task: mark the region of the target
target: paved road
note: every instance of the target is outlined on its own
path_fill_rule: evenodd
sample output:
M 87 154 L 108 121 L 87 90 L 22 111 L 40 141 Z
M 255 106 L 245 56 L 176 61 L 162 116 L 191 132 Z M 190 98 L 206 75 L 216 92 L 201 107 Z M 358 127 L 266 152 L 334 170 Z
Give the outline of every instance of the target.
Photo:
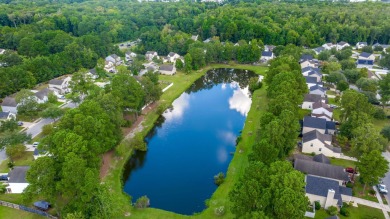
M 389 190 L 390 188 L 390 170 L 389 173 L 388 171 L 383 179 L 383 182 Z M 390 154 L 387 150 L 386 152 L 383 152 L 382 154 L 390 163 Z M 386 195 L 387 200 L 390 200 L 390 193 Z M 388 203 L 390 203 L 389 201 Z

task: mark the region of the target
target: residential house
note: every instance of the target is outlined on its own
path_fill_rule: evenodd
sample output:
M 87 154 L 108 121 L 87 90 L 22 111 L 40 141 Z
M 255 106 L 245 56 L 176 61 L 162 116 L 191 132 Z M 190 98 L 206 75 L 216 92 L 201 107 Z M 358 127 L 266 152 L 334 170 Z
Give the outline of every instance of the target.
M 34 95 L 36 98 L 37 102 L 41 104 L 42 103 L 46 103 L 48 100 L 49 93 L 53 93 L 55 91 L 53 91 L 48 88 L 45 88 L 39 91 L 34 93 Z
M 321 46 L 326 50 L 331 50 L 332 48 L 336 48 L 336 45 L 332 43 L 327 43 Z
M 313 108 L 312 113 L 317 114 L 325 114 L 330 117 L 332 118 L 333 116 L 333 109 L 327 104 L 320 101 L 317 102 L 312 105 Z
M 62 79 L 53 79 L 49 81 L 49 89 L 54 91 L 55 92 L 59 94 L 64 94 L 70 92 L 69 85 L 69 81 L 72 79 L 69 76 Z
M 336 48 L 337 50 L 341 50 L 347 47 L 350 47 L 350 44 L 346 42 L 342 41 L 338 43 L 337 42 Z
M 5 49 L 1 49 L 0 47 L 0 55 L 3 55 L 4 54 L 6 50 Z
M 318 61 L 312 60 L 306 60 L 300 63 L 301 67 L 301 69 L 308 67 L 317 68 L 318 66 Z
M 133 59 L 138 55 L 136 53 L 129 51 L 125 53 L 125 59 L 127 62 L 135 60 Z
M 323 154 L 330 157 L 334 157 L 339 158 L 341 154 L 341 148 L 332 146 L 331 144 L 332 142 L 332 135 L 320 133 L 318 130 L 313 130 L 304 134 L 303 133 L 302 142 L 302 153 L 306 153 Z
M 159 58 L 158 55 L 159 54 L 155 51 L 147 51 L 145 55 L 145 58 L 150 61 L 151 61 L 155 58 Z
M 327 121 L 332 121 L 332 117 L 328 116 L 327 114 L 321 113 L 319 114 L 315 113 L 311 113 L 311 117 L 319 118 L 324 119 Z
M 172 52 L 170 52 L 167 57 L 167 60 L 172 63 L 175 63 L 178 58 L 180 58 L 180 55 L 176 53 Z
M 313 156 L 309 156 L 301 154 L 294 154 L 294 161 L 298 159 L 305 160 L 307 160 L 321 163 L 330 164 L 330 160 L 326 156 L 321 153 L 322 154 L 320 154 Z
M 375 60 L 375 56 L 374 55 L 370 53 L 363 52 L 359 55 L 357 63 L 359 65 L 373 65 Z
M 320 96 L 322 95 L 312 94 L 305 94 L 304 100 L 302 105 L 302 109 L 313 109 L 313 104 L 317 102 L 321 102 L 320 101 L 325 103 L 327 101 L 322 97 Z
M 375 43 L 372 47 L 374 50 L 376 47 L 380 47 L 378 46 L 382 47 L 384 52 L 386 52 L 386 49 L 390 47 L 390 45 L 381 44 L 377 43 Z
M 9 112 L 16 115 L 17 113 L 17 108 L 18 104 L 16 102 L 15 98 L 11 97 L 5 97 L 2 102 L 1 105 L 3 113 L 4 112 Z
M 265 45 L 264 47 L 264 51 L 268 52 L 271 51 L 271 53 L 276 46 L 272 45 Z
M 318 71 L 308 71 L 310 72 L 306 72 L 301 75 L 311 77 L 315 77 L 317 78 L 317 82 L 321 82 L 322 80 L 322 74 Z
M 303 120 L 303 125 L 302 134 L 304 134 L 310 132 L 314 130 L 318 130 L 319 132 L 323 134 L 327 134 L 334 135 L 335 131 L 335 127 L 336 127 L 335 123 L 330 121 L 326 121 L 325 119 L 317 118 L 309 116 L 305 116 Z
M 16 166 L 9 172 L 8 177 L 8 186 L 6 187 L 7 191 L 7 193 L 22 193 L 24 190 L 29 184 L 26 180 L 26 172 L 29 170 L 30 166 Z
M 174 75 L 176 73 L 176 69 L 174 65 L 161 65 L 159 68 L 159 70 L 160 74 L 169 75 Z
M 322 82 L 318 82 L 317 79 L 317 77 L 304 76 L 304 77 L 306 81 L 306 83 L 309 89 L 312 87 L 316 85 L 321 86 L 322 86 Z
M 191 38 L 192 40 L 197 41 L 198 39 L 198 35 L 192 35 Z
M 314 201 L 318 201 L 323 208 L 326 209 L 331 206 L 337 206 L 341 207 L 344 201 L 348 203 L 352 200 L 352 189 L 339 185 L 338 181 L 330 179 L 327 179 L 315 176 L 307 175 L 305 178 L 306 185 L 305 188 L 306 195 L 309 199 L 310 203 L 314 205 Z
M 325 97 L 326 95 L 326 89 L 321 86 L 317 84 L 315 85 L 311 87 L 310 86 L 309 93 L 312 94 L 317 94 L 322 96 L 320 97 Z
M 0 112 L 0 121 L 5 121 L 13 119 L 16 119 L 16 115 L 14 113 L 8 112 Z
M 308 66 L 308 67 L 301 68 L 301 71 L 303 75 L 308 73 L 312 71 L 314 71 L 320 73 L 321 73 L 321 70 L 319 68 L 315 67 Z
M 361 49 L 369 44 L 366 43 L 368 42 L 359 42 L 357 43 L 356 44 L 356 49 Z
M 325 48 L 321 46 L 321 47 L 314 48 L 313 50 L 316 54 L 317 55 L 318 55 L 325 50 L 327 50 Z
M 299 63 L 301 63 L 305 61 L 309 61 L 314 59 L 312 55 L 311 55 L 305 54 L 307 55 L 302 55 L 299 61 Z
M 151 72 L 156 73 L 154 72 L 158 71 L 159 67 L 156 63 L 152 62 L 148 62 L 150 63 L 145 63 L 143 64 L 144 68 L 144 69 L 141 70 L 138 75 L 141 76 L 147 73 L 147 72 Z
M 260 60 L 264 62 L 268 62 L 270 60 L 275 58 L 275 57 L 272 51 L 263 51 L 261 55 Z
M 86 74 L 86 75 L 95 80 L 99 77 L 99 76 L 95 68 L 93 69 L 89 69 L 89 70 Z
M 115 67 L 115 64 L 113 62 L 109 61 L 105 61 L 105 63 L 104 70 L 110 73 L 116 73 L 117 71 Z
M 105 59 L 105 61 L 111 62 L 116 66 L 121 65 L 123 62 L 121 58 L 115 54 L 112 54 L 108 56 Z
M 204 43 L 208 43 L 212 41 L 212 39 L 210 38 L 207 39 L 202 42 Z
M 338 181 L 338 185 L 342 185 L 347 182 L 350 181 L 349 173 L 345 172 L 344 168 L 342 166 L 338 166 L 325 163 L 318 162 L 307 160 L 299 159 L 295 159 L 294 164 L 294 168 L 299 171 L 308 175 L 316 176 L 318 177 L 330 179 Z

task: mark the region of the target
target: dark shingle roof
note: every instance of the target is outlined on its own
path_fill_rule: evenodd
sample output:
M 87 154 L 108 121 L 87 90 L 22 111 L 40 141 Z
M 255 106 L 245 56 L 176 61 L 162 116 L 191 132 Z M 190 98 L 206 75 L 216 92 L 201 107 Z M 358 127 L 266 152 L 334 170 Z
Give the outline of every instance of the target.
M 115 54 L 111 54 L 110 56 L 115 59 L 116 59 L 120 58 Z
M 344 171 L 343 167 L 339 166 L 335 166 L 330 164 L 321 163 L 312 161 L 296 159 L 294 163 L 294 168 L 306 174 L 307 174 L 334 179 L 346 181 L 350 180 L 349 179 L 348 173 Z
M 156 52 L 154 51 L 148 51 L 147 50 L 146 55 L 150 54 L 154 54 Z
M 317 78 L 316 77 L 304 76 L 306 81 L 306 83 L 316 84 L 317 82 Z
M 312 49 L 318 53 L 320 53 L 325 50 L 325 48 L 321 46 L 322 47 L 318 47 L 314 49 Z
M 317 117 L 317 118 L 325 116 L 326 117 L 330 119 L 333 119 L 331 117 L 323 113 L 319 114 L 313 113 L 310 115 L 313 117 Z
M 49 84 L 56 85 L 63 85 L 61 84 L 65 81 L 63 80 L 57 79 L 53 79 L 49 81 Z
M 324 119 L 318 118 L 307 116 L 305 116 L 303 122 L 303 127 L 309 127 L 313 128 L 326 130 L 326 120 Z
M 176 53 L 172 52 L 171 51 L 168 55 L 169 57 L 173 57 Z
M 352 196 L 352 189 L 350 188 L 345 187 L 341 186 L 340 185 L 339 190 L 340 194 L 345 195 Z
M 330 112 L 333 112 L 333 109 L 329 107 L 329 105 L 320 101 L 316 102 L 313 104 L 313 109 L 321 108 L 321 107 L 325 109 Z
M 322 78 L 322 74 L 318 71 L 310 71 L 308 74 L 308 76 L 315 75 L 321 76 Z
M 334 190 L 335 192 L 334 199 L 338 199 L 338 205 L 342 205 L 342 200 L 340 190 L 342 188 L 337 181 L 308 175 L 307 177 L 306 175 L 306 189 L 305 187 L 306 193 L 307 193 L 324 197 L 327 197 L 329 189 L 330 190 Z M 351 190 L 350 188 L 343 187 L 344 189 L 348 189 Z
M 301 62 L 308 60 L 312 60 L 313 58 L 313 56 L 311 55 L 306 54 L 308 55 L 302 55 L 300 59 L 300 63 Z
M 338 45 L 342 46 L 348 43 L 346 42 L 342 41 L 338 43 Z
M 313 91 L 318 89 L 319 90 L 323 92 L 326 92 L 325 88 L 322 87 L 317 84 L 315 85 L 311 87 L 310 86 L 310 91 Z
M 0 119 L 7 119 L 10 113 L 11 112 L 0 112 Z
M 305 133 L 302 138 L 303 142 L 307 142 L 312 140 L 317 139 L 323 143 L 325 144 L 325 141 L 332 141 L 332 136 L 327 134 L 323 134 L 316 130 L 312 130 L 312 131 Z
M 159 68 L 159 70 L 168 71 L 172 71 L 174 67 L 173 65 L 161 65 Z
M 26 178 L 26 173 L 30 166 L 15 166 L 13 170 L 11 170 L 8 176 L 9 178 L 8 182 L 11 183 L 27 183 Z
M 272 52 L 270 51 L 263 51 L 261 56 L 268 57 L 272 57 Z
M 53 92 L 47 88 L 43 89 L 39 91 L 34 94 L 37 98 L 42 99 L 40 100 L 44 99 L 45 96 L 49 96 L 47 95 L 51 92 Z
M 322 100 L 322 99 L 321 95 L 315 94 L 305 94 L 304 101 L 305 102 L 312 102 L 314 103 Z
M 1 105 L 3 106 L 7 106 L 16 107 L 17 105 L 15 98 L 9 97 L 5 97 L 3 100 L 2 104 Z
M 341 153 L 341 148 L 340 147 L 336 147 L 332 145 L 326 144 L 327 143 L 324 144 L 326 148 L 327 148 L 335 153 Z
M 330 164 L 330 160 L 323 154 L 322 153 L 318 155 L 316 155 L 313 157 L 313 161 L 321 163 Z
M 367 58 L 372 55 L 371 53 L 363 52 L 358 56 L 362 57 Z
M 303 72 L 312 71 L 321 72 L 319 68 L 315 68 L 310 66 L 308 66 L 301 69 L 302 74 Z
M 334 130 L 336 129 L 336 124 L 334 122 L 330 121 L 326 121 L 326 129 L 329 130 L 327 129 Z
M 93 75 L 97 75 L 96 69 L 90 69 L 89 72 L 90 73 Z

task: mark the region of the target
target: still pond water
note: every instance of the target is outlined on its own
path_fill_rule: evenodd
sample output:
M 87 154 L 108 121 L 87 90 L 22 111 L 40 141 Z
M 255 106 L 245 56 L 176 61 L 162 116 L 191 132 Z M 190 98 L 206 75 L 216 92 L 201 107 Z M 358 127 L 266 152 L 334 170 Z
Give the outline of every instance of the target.
M 215 69 L 209 71 L 206 75 L 197 80 L 190 88 L 174 101 L 171 108 L 164 112 L 146 139 L 148 146 L 148 152 L 138 152 L 130 159 L 125 168 L 123 179 L 125 180 L 124 191 L 132 196 L 133 203 L 141 196 L 146 195 L 150 200 L 151 207 L 158 208 L 182 214 L 190 215 L 196 212 L 200 212 L 205 209 L 205 200 L 210 198 L 217 187 L 214 183 L 213 177 L 220 172 L 226 172 L 232 157 L 231 153 L 235 151 L 235 141 L 243 127 L 246 117 L 251 105 L 250 93 L 248 89 L 248 82 L 251 77 L 258 77 L 252 72 L 244 70 L 222 69 Z

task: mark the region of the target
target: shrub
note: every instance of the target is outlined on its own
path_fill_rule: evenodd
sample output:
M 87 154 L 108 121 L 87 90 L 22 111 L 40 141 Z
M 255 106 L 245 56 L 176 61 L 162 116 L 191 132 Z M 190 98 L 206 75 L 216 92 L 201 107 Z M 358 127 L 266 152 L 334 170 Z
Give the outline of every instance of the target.
M 331 207 L 328 207 L 327 211 L 329 215 L 333 216 L 336 215 L 338 210 L 337 207 L 333 206 L 329 206 Z
M 371 189 L 367 192 L 369 192 L 369 194 L 374 195 L 376 194 L 375 190 Z
M 141 151 L 147 151 L 147 144 L 145 142 L 141 133 L 136 134 L 132 139 L 131 138 L 130 145 L 135 149 Z
M 14 162 L 11 161 L 7 163 L 7 166 L 11 169 L 13 169 L 14 165 L 15 165 Z
M 221 185 L 224 181 L 225 176 L 224 173 L 221 172 L 219 173 L 218 174 L 214 176 L 214 182 L 217 186 Z
M 22 157 L 26 149 L 26 146 L 22 144 L 17 144 L 19 145 L 13 145 L 6 147 L 6 153 L 10 158 L 12 160 Z
M 347 208 L 348 207 L 343 206 L 340 210 L 340 214 L 346 217 L 349 217 L 350 213 Z
M 249 89 L 252 93 L 253 92 L 256 90 L 261 88 L 262 86 L 262 81 L 261 83 L 257 77 L 254 77 L 250 79 L 249 82 Z
M 138 198 L 135 204 L 135 207 L 138 208 L 146 208 L 150 206 L 150 201 L 148 197 L 147 196 L 143 196 L 139 198 Z
M 382 120 L 387 118 L 386 115 L 386 114 L 382 108 L 376 108 L 375 113 L 374 111 L 373 117 L 376 119 L 382 119 Z
M 348 182 L 346 185 L 347 188 L 353 188 L 354 184 L 352 182 Z
M 225 213 L 225 207 L 223 206 L 221 206 L 214 209 L 214 211 L 215 215 L 219 217 L 219 216 L 223 216 Z
M 240 134 L 236 139 L 236 147 L 242 139 L 242 137 Z
M 313 202 L 315 203 L 315 208 L 316 210 L 320 210 L 321 208 L 321 204 L 317 201 Z

